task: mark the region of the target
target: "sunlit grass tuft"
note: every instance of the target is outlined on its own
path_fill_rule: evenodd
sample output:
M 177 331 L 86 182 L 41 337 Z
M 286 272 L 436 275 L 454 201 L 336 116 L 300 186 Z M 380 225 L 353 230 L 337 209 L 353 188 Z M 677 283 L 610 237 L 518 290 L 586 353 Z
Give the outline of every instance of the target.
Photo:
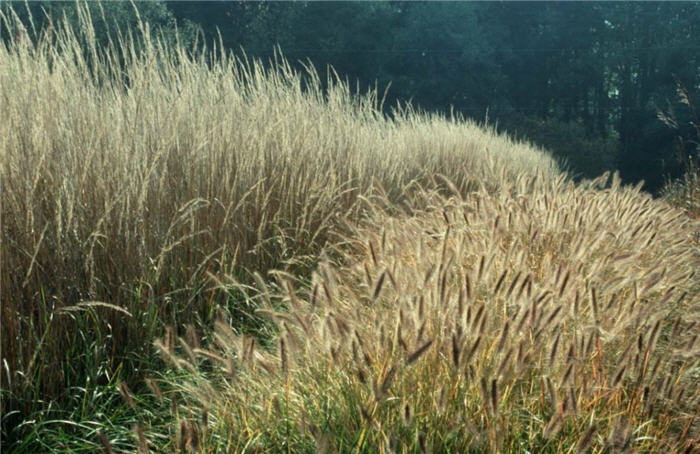
M 689 160 L 686 171 L 681 179 L 667 182 L 662 191 L 661 195 L 663 199 L 667 200 L 670 204 L 679 208 L 686 212 L 689 216 L 696 219 L 700 218 L 700 167 L 691 160 Z
M 589 451 L 679 452 L 697 447 L 700 435 L 696 412 L 700 401 L 696 384 L 700 371 L 700 288 L 695 274 L 700 266 L 700 255 L 688 232 L 698 230 L 698 223 L 633 188 L 621 187 L 617 176 L 578 185 L 523 176 L 494 193 L 481 191 L 464 198 L 417 190 L 410 214 L 397 215 L 374 204 L 375 216 L 354 230 L 336 262 L 319 267 L 308 290 L 293 293 L 282 274 L 273 300 L 283 300 L 290 310 L 281 312 L 273 307 L 258 311 L 278 323 L 278 348 L 262 349 L 232 331 L 226 319 L 218 322 L 214 341 L 189 358 L 168 353 L 174 363 L 195 375 L 176 384 L 193 415 L 205 411 L 210 415 L 206 425 L 181 415 L 205 452 L 275 452 L 288 449 L 293 452 L 550 452 Z M 197 369 L 219 373 L 198 375 Z

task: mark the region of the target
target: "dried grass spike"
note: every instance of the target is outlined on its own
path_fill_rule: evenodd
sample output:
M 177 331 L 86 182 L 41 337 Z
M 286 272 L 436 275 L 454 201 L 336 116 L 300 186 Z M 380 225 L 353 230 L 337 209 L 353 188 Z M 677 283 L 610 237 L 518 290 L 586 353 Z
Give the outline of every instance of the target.
M 137 437 L 138 443 L 137 453 L 141 454 L 145 454 L 149 452 L 146 439 L 142 429 L 139 424 L 134 424 L 133 429 Z
M 465 284 L 466 296 L 469 301 L 472 301 L 472 285 L 470 277 L 468 273 L 466 274 L 465 275 Z
M 136 410 L 136 404 L 134 400 L 131 392 L 128 386 L 124 382 L 120 382 L 118 386 L 121 395 L 125 401 L 132 409 L 132 410 Z
M 497 384 L 497 378 L 496 380 L 495 378 L 491 380 L 491 388 L 490 399 L 492 410 L 494 415 L 498 415 L 498 404 L 499 398 Z
M 281 367 L 285 377 L 288 379 L 289 377 L 289 366 L 288 353 L 287 342 L 285 336 L 280 336 L 279 341 L 279 348 Z
M 577 446 L 577 450 L 578 454 L 586 452 L 591 445 L 594 439 L 595 435 L 597 431 L 597 424 L 593 423 L 584 433 L 579 442 Z
M 562 427 L 563 420 L 562 416 L 560 412 L 555 412 L 543 431 L 543 437 L 548 440 L 552 438 Z
M 556 359 L 557 353 L 558 351 L 558 347 L 561 335 L 561 332 L 558 332 L 556 337 L 552 345 L 551 354 L 550 352 L 549 363 L 550 367 L 552 367 L 553 366 Z
M 501 336 L 500 335 L 499 341 L 497 345 L 497 351 L 500 352 L 502 351 L 508 338 L 510 322 L 511 321 L 507 320 L 504 325 L 502 329 Z
M 568 283 L 570 278 L 570 271 L 567 271 L 564 277 L 564 279 L 559 289 L 558 296 L 560 298 L 563 296 L 567 288 Z
M 493 293 L 494 295 L 498 295 L 501 289 L 506 277 L 507 273 L 507 269 L 502 272 L 502 273 L 497 281 L 496 285 L 495 285 Z
M 453 333 L 452 338 L 452 359 L 454 367 L 459 367 L 460 359 L 461 348 L 460 341 L 456 333 Z
M 512 281 L 506 293 L 506 298 L 510 298 L 517 284 L 522 273 L 522 272 L 519 271 L 516 275 L 514 279 Z
M 397 366 L 393 365 L 387 373 L 383 381 L 380 389 L 383 396 L 387 393 L 391 386 L 398 370 Z
M 619 384 L 623 377 L 626 370 L 627 365 L 623 364 L 619 369 L 613 379 L 612 386 L 615 387 Z
M 477 281 L 481 281 L 484 272 L 485 266 L 486 256 L 482 255 L 479 262 L 477 276 Z
M 151 391 L 158 399 L 161 405 L 164 401 L 164 397 L 162 392 L 157 384 L 154 380 L 150 378 L 146 378 L 145 381 L 148 387 Z
M 104 449 L 104 453 L 107 454 L 113 454 L 113 449 L 109 440 L 102 432 L 98 430 L 96 433 L 97 436 Z
M 411 407 L 409 403 L 405 403 L 403 407 L 402 416 L 402 421 L 404 425 L 404 426 L 408 426 L 411 424 L 412 420 L 412 412 Z
M 484 407 L 489 413 L 493 413 L 492 412 L 490 401 L 491 398 L 488 387 L 488 379 L 483 375 L 480 379 L 480 390 L 481 390 Z
M 597 296 L 596 291 L 594 287 L 591 287 L 590 294 L 591 292 L 591 304 L 593 320 L 593 321 L 597 327 L 598 324 L 599 316 L 599 309 Z
M 381 273 L 380 277 L 379 277 L 374 289 L 372 298 L 372 302 L 375 302 L 379 296 L 380 293 L 385 279 L 386 274 L 386 270 Z
M 409 365 L 411 364 L 421 357 L 428 349 L 433 343 L 433 339 L 430 339 L 410 355 L 408 357 L 406 361 Z

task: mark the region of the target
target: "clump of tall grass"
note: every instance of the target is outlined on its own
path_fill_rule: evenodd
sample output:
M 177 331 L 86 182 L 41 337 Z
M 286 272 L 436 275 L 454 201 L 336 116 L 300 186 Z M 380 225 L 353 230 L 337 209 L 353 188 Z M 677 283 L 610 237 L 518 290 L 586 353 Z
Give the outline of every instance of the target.
M 300 72 L 281 57 L 265 63 L 205 49 L 192 50 L 160 38 L 144 23 L 138 33 L 120 33 L 105 48 L 97 45 L 88 11 L 82 8 L 79 31 L 57 22 L 31 40 L 10 10 L 0 21 L 0 92 L 0 147 L 2 243 L 2 412 L 14 411 L 15 424 L 32 410 L 81 387 L 99 366 L 109 378 L 116 369 L 138 374 L 140 358 L 147 356 L 153 336 L 162 332 L 162 324 L 183 325 L 211 319 L 217 307 L 224 307 L 239 331 L 260 325 L 245 290 L 234 293 L 211 276 L 228 276 L 237 281 L 252 283 L 251 273 L 275 268 L 303 274 L 327 246 L 338 240 L 346 224 L 358 221 L 368 213 L 361 202 L 383 194 L 393 203 L 403 204 L 414 181 L 429 186 L 433 174 L 445 174 L 462 193 L 483 186 L 494 189 L 521 173 L 556 175 L 556 163 L 544 152 L 494 134 L 462 119 L 419 114 L 409 108 L 397 108 L 391 118 L 382 115 L 381 98 L 375 91 L 356 96 L 346 84 L 332 77 L 324 82 L 312 67 Z
M 213 339 L 207 344 L 172 337 L 156 342 L 163 356 L 192 378 L 169 383 L 180 390 L 180 401 L 188 404 L 174 409 L 171 446 L 190 447 L 200 452 L 503 452 L 622 452 L 680 452 L 697 448 L 700 438 L 698 378 L 700 374 L 700 290 L 696 274 L 700 266 L 700 252 L 687 233 L 698 228 L 697 221 L 634 188 L 621 186 L 617 175 L 575 185 L 562 178 L 547 180 L 523 176 L 493 192 L 483 190 L 463 198 L 456 187 L 452 197 L 417 188 L 408 214 L 397 215 L 390 201 L 370 203 L 371 220 L 353 228 L 335 262 L 320 265 L 306 291 L 296 291 L 292 275 L 276 273 L 277 285 L 258 283 L 265 307 L 257 311 L 278 323 L 279 335 L 276 348 L 259 348 L 254 339 L 234 333 L 224 316 L 219 319 Z M 290 310 L 277 309 L 282 299 Z
M 684 211 L 691 217 L 696 219 L 700 218 L 700 166 L 691 159 L 688 160 L 686 170 L 681 178 L 667 182 L 661 192 L 661 197 L 674 206 Z

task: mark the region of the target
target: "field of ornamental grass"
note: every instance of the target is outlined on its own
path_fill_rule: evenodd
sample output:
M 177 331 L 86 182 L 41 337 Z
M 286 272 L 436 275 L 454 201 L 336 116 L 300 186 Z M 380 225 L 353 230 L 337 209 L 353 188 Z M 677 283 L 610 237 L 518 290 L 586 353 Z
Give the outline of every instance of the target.
M 267 63 L 165 40 L 143 23 L 138 33 L 116 33 L 111 45 L 99 48 L 86 10 L 77 31 L 57 23 L 39 35 L 7 14 L 0 21 L 0 35 L 16 37 L 0 44 L 0 154 L 2 346 L 2 447 L 14 452 L 482 452 L 669 452 L 698 449 L 700 438 L 700 300 L 698 220 L 621 182 L 615 174 L 574 185 L 546 152 L 455 116 L 422 113 L 408 106 L 397 106 L 386 116 L 381 92 L 354 93 L 338 76 L 321 77 L 309 64 L 303 72 L 280 56 Z

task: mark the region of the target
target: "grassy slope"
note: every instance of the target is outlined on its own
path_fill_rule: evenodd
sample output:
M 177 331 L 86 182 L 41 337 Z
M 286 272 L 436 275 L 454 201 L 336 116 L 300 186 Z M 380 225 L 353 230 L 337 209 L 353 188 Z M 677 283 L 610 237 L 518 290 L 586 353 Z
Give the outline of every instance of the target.
M 544 152 L 490 133 L 466 121 L 419 114 L 400 108 L 393 119 L 381 117 L 377 93 L 354 97 L 347 86 L 330 79 L 323 85 L 314 71 L 299 75 L 281 59 L 268 65 L 222 56 L 214 60 L 151 40 L 148 28 L 106 50 L 96 49 L 88 17 L 76 34 L 57 25 L 33 46 L 27 38 L 0 46 L 0 167 L 2 171 L 2 385 L 3 439 L 32 449 L 77 449 L 69 443 L 94 443 L 96 430 L 139 419 L 117 403 L 116 383 L 123 378 L 137 391 L 147 369 L 161 366 L 153 357 L 152 341 L 169 324 L 184 332 L 185 326 L 210 327 L 216 313 L 222 310 L 238 331 L 265 334 L 265 324 L 252 310 L 255 306 L 248 287 L 230 285 L 235 282 L 253 283 L 252 274 L 280 268 L 306 278 L 320 255 L 331 245 L 342 241 L 350 226 L 369 215 L 367 201 L 381 197 L 399 208 L 411 200 L 412 186 L 447 187 L 436 175 L 445 175 L 462 194 L 482 186 L 492 190 L 521 172 L 556 176 L 556 164 Z M 2 25 L 13 37 L 21 26 L 7 19 Z
M 352 96 L 345 85 L 331 81 L 326 91 L 315 73 L 297 74 L 282 59 L 270 67 L 224 57 L 214 61 L 136 40 L 104 54 L 91 48 L 88 21 L 81 37 L 59 32 L 34 47 L 23 44 L 0 47 L 0 164 L 2 171 L 2 346 L 3 440 L 24 452 L 96 450 L 102 436 L 114 451 L 134 451 L 139 445 L 166 450 L 200 447 L 205 451 L 357 451 L 571 450 L 628 444 L 634 450 L 665 451 L 692 446 L 698 440 L 697 393 L 690 385 L 697 376 L 700 290 L 693 275 L 700 260 L 692 235 L 699 227 L 673 208 L 614 182 L 571 186 L 546 154 L 463 121 L 400 111 L 392 121 L 378 114 L 378 95 Z M 158 345 L 165 364 L 153 356 L 152 341 L 165 333 Z M 262 316 L 279 324 L 278 332 L 262 322 Z

